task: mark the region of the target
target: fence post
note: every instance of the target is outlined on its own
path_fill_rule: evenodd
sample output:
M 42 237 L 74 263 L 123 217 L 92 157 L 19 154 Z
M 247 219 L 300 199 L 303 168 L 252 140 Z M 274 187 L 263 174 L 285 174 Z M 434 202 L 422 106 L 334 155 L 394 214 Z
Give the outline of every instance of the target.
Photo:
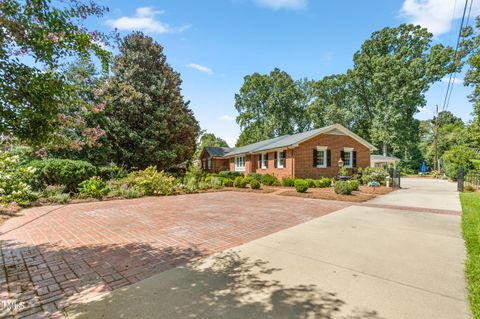
M 398 178 L 398 188 L 401 188 L 401 170 L 399 169 L 397 170 Z
M 458 170 L 457 183 L 457 189 L 459 192 L 463 192 L 464 190 L 464 170 L 463 166 L 460 166 Z

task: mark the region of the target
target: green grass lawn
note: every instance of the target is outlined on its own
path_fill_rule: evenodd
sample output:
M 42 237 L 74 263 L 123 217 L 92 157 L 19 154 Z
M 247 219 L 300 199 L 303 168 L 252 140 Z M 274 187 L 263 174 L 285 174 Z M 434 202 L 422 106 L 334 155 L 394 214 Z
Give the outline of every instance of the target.
M 462 224 L 463 234 L 466 244 L 467 253 L 466 272 L 468 282 L 469 300 L 474 319 L 480 319 L 480 193 L 462 193 L 460 196 L 463 211 L 462 220 Z

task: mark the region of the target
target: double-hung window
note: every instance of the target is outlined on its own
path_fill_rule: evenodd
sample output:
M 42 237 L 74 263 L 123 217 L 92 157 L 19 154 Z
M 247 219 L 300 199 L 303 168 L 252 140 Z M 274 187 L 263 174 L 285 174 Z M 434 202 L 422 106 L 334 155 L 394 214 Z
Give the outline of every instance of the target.
M 284 168 L 285 166 L 285 151 L 279 151 L 277 154 L 277 168 Z
M 207 166 L 208 170 L 211 170 L 212 168 L 212 160 L 210 157 L 207 161 Z
M 343 166 L 347 168 L 352 168 L 353 166 L 353 148 L 344 148 L 343 155 L 343 159 L 342 157 L 343 162 Z
M 316 155 L 316 159 L 317 167 L 320 168 L 326 168 L 327 166 L 327 147 L 323 146 L 318 146 L 317 149 Z
M 235 159 L 235 171 L 245 171 L 245 157 L 244 155 L 242 156 L 236 156 Z
M 261 168 L 264 169 L 268 168 L 268 153 L 262 153 L 261 156 Z

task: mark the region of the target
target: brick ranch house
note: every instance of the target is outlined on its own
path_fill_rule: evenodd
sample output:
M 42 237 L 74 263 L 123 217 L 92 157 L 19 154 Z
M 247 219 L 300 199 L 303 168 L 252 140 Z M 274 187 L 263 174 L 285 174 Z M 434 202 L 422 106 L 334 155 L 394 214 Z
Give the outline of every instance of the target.
M 344 167 L 346 167 L 351 175 L 359 167 L 365 168 L 370 166 L 371 152 L 377 150 L 374 146 L 346 128 L 339 124 L 336 124 L 292 135 L 286 135 L 235 148 L 213 147 L 205 147 L 200 154 L 201 169 L 212 172 L 217 172 L 225 170 L 241 172 L 245 174 L 252 173 L 271 174 L 280 179 L 287 176 L 295 178 L 319 178 L 325 176 L 333 177 L 339 173 L 339 159 L 342 158 Z

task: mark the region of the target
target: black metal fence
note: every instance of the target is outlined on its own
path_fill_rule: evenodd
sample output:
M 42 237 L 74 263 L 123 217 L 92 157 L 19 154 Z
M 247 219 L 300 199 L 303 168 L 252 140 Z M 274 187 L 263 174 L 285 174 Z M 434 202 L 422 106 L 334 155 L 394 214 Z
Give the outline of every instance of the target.
M 464 188 L 467 184 L 471 189 L 472 190 L 476 190 L 480 189 L 480 170 L 470 170 L 465 174 L 464 181 Z
M 399 169 L 395 169 L 391 168 L 389 171 L 389 174 L 391 178 L 391 187 L 396 187 L 400 188 L 401 186 L 401 170 Z
M 459 192 L 463 192 L 464 190 L 464 169 L 461 165 L 458 170 L 457 179 L 457 189 Z

